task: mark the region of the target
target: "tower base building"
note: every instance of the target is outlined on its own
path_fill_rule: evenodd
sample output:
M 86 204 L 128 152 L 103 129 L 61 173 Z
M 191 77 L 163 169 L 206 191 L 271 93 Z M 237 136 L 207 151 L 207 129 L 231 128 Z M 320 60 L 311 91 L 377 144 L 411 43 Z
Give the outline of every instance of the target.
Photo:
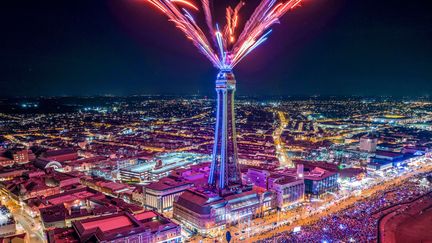
M 245 187 L 246 191 L 240 191 L 222 196 L 209 190 L 199 190 L 189 189 L 177 198 L 174 202 L 174 218 L 182 223 L 183 226 L 198 234 L 212 237 L 222 235 L 226 232 L 226 228 L 232 225 L 241 225 L 250 226 L 252 219 L 260 217 L 266 213 L 266 211 L 271 209 L 273 196 L 271 192 L 260 192 L 253 189 Z

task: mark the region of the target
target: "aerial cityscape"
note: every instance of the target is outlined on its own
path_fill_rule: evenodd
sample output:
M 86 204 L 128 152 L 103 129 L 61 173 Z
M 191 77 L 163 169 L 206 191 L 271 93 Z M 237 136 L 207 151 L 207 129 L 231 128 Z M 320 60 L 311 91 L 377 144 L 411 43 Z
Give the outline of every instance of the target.
M 396 3 L 388 10 L 386 5 L 378 3 L 363 12 L 369 2 L 353 3 L 340 0 L 264 0 L 232 1 L 194 0 L 102 0 L 59 3 L 50 1 L 23 7 L 18 3 L 7 4 L 3 15 L 12 19 L 17 14 L 24 17 L 11 24 L 25 32 L 9 31 L 1 61 L 6 70 L 0 73 L 3 88 L 0 93 L 0 242 L 47 243 L 110 242 L 116 243 L 243 242 L 320 242 L 432 242 L 432 78 L 430 45 L 432 30 L 430 14 L 422 4 L 406 9 L 406 3 Z M 349 49 L 357 49 L 356 56 L 351 56 L 328 41 L 327 33 L 351 40 Z M 318 61 L 332 47 L 334 56 L 320 65 L 293 64 L 301 55 Z M 366 57 L 376 52 L 376 60 L 363 59 L 364 66 L 354 68 L 356 61 Z M 144 60 L 143 66 L 131 63 L 138 56 Z M 315 46 L 312 37 L 329 44 Z M 394 17 L 394 13 L 408 11 L 407 16 Z M 378 33 L 372 41 L 380 44 L 372 47 L 369 36 Z

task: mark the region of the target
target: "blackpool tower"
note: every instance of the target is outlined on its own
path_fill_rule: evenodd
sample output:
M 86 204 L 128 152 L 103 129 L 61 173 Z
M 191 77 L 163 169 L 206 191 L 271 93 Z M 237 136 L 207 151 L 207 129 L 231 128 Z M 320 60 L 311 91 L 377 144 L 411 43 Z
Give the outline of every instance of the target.
M 214 145 L 213 150 L 211 168 L 208 180 L 209 185 L 220 193 L 231 191 L 239 188 L 242 184 L 240 170 L 238 164 L 236 133 L 235 124 L 234 97 L 236 86 L 236 81 L 234 75 L 231 70 L 221 70 L 217 76 L 216 82 L 217 104 Z

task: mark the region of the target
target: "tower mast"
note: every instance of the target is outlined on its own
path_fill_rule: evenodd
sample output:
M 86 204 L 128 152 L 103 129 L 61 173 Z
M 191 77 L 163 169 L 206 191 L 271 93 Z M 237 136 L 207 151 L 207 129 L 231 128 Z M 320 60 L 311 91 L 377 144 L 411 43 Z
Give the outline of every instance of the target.
M 218 189 L 219 193 L 234 190 L 242 185 L 240 169 L 238 163 L 237 146 L 235 122 L 234 101 L 234 97 L 236 86 L 236 82 L 235 77 L 231 70 L 222 70 L 218 73 L 216 81 L 217 107 L 215 130 L 215 134 L 213 150 L 211 168 L 208 180 L 208 184 L 212 187 Z

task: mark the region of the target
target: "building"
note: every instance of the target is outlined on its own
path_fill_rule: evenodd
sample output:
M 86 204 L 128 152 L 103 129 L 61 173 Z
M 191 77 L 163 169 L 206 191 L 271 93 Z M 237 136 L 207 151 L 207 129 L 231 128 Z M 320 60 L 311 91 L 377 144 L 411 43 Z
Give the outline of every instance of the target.
M 104 156 L 93 156 L 95 157 L 83 158 L 82 158 L 75 160 L 65 162 L 62 167 L 62 171 L 67 172 L 77 171 L 82 172 L 89 172 L 95 167 L 99 164 L 104 163 L 108 159 Z
M 0 169 L 0 181 L 5 181 L 14 179 L 14 178 L 22 176 L 25 172 L 28 172 L 28 170 L 22 167 L 16 166 L 12 167 L 4 167 Z
M 375 156 L 376 159 L 380 159 L 392 161 L 395 161 L 403 159 L 404 155 L 401 153 L 387 151 L 383 151 L 379 150 L 381 151 L 376 151 Z
M 13 159 L 15 163 L 26 163 L 30 161 L 29 158 L 30 151 L 26 149 L 22 149 L 24 150 L 15 151 L 17 152 L 13 153 Z
M 120 169 L 120 177 L 122 181 L 129 182 L 140 183 L 144 184 L 156 181 L 161 178 L 168 176 L 172 171 L 178 168 L 191 166 L 197 164 L 209 161 L 208 155 L 192 153 L 178 152 L 170 153 L 161 154 L 148 161 L 139 160 L 138 164 Z
M 82 184 L 100 192 L 110 195 L 114 197 L 120 197 L 122 193 L 129 191 L 132 193 L 134 189 L 133 187 L 126 184 L 116 182 L 108 180 L 106 180 L 102 178 L 94 178 L 84 177 L 80 179 L 81 184 Z
M 132 190 L 131 201 L 141 205 L 145 205 L 145 197 L 143 187 L 139 185 L 138 185 Z
M 0 183 L 0 187 L 3 193 L 17 202 L 24 201 L 31 198 L 40 197 L 45 197 L 58 194 L 70 188 L 75 186 L 79 186 L 79 178 L 72 175 L 51 171 L 47 172 L 43 171 L 34 171 L 30 172 L 26 172 L 21 176 L 8 181 L 4 181 Z
M 268 186 L 269 190 L 273 191 L 275 196 L 275 200 L 274 206 L 279 209 L 286 209 L 286 208 L 304 200 L 305 190 L 305 184 L 304 179 L 290 176 L 278 175 L 274 175 L 269 178 Z
M 156 182 L 151 183 L 143 187 L 143 192 L 145 199 L 145 208 L 150 209 L 157 211 L 161 213 L 171 210 L 173 206 L 174 199 L 184 192 L 186 189 L 191 188 L 193 184 L 184 180 L 174 179 L 169 177 L 165 177 Z
M 223 234 L 227 226 L 234 225 L 241 223 L 246 223 L 263 214 L 266 209 L 271 207 L 271 202 L 267 194 L 261 194 L 251 189 L 227 195 L 221 196 L 212 191 L 206 190 L 194 190 L 188 189 L 177 198 L 174 202 L 174 209 L 173 214 L 175 219 L 179 220 L 187 228 L 202 235 L 215 236 Z M 267 199 L 264 204 L 264 199 Z
M 367 168 L 368 170 L 377 171 L 382 171 L 388 169 L 393 168 L 393 162 L 388 160 L 373 160 L 367 164 Z
M 45 152 L 42 156 L 42 158 L 43 158 L 50 161 L 64 162 L 67 161 L 75 160 L 79 158 L 76 150 L 72 148 L 64 148 L 66 149 L 53 150 L 49 150 Z
M 376 136 L 369 134 L 360 138 L 360 142 L 359 149 L 362 151 L 369 152 L 367 153 L 372 153 L 376 151 L 377 143 L 378 143 L 378 139 Z
M 181 242 L 181 230 L 179 225 L 174 223 L 170 220 L 159 214 L 152 211 L 146 211 L 135 215 L 126 212 L 122 212 L 110 215 L 87 219 L 74 221 L 71 228 L 60 229 L 60 228 L 48 231 L 47 236 L 49 243 L 69 242 L 118 242 L 153 243 L 174 243 Z
M 304 174 L 305 193 L 310 197 L 319 197 L 328 192 L 334 191 L 338 189 L 338 172 L 333 172 L 317 167 L 311 170 L 311 169 L 306 167 Z
M 44 170 L 49 168 L 58 169 L 62 168 L 62 164 L 60 162 L 53 160 L 46 159 L 42 158 L 39 158 L 35 160 L 33 164 L 34 164 L 35 167 L 39 169 Z
M 29 215 L 34 216 L 40 215 L 41 221 L 45 229 L 71 227 L 73 221 L 109 215 L 122 211 L 136 214 L 144 211 L 144 208 L 135 204 L 128 203 L 121 199 L 107 196 L 102 193 L 87 187 L 83 187 L 74 189 L 48 197 L 44 197 L 36 198 L 26 201 L 27 207 L 24 208 Z
M 30 151 L 32 150 L 24 149 L 13 149 L 5 151 L 0 151 L 0 165 L 3 166 L 11 166 L 15 164 L 22 164 L 27 163 L 34 159 L 35 155 Z
M 249 168 L 246 174 L 246 181 L 256 186 L 268 189 L 268 179 L 271 175 L 271 173 L 267 170 L 253 168 Z
M 299 164 L 297 167 L 297 171 L 290 170 L 280 171 L 272 171 L 261 169 L 253 168 L 249 168 L 247 172 L 245 180 L 249 183 L 253 184 L 254 186 L 263 188 L 273 193 L 273 199 L 272 207 L 280 209 L 284 209 L 296 203 L 304 201 L 305 190 L 305 186 L 303 178 L 303 165 Z

